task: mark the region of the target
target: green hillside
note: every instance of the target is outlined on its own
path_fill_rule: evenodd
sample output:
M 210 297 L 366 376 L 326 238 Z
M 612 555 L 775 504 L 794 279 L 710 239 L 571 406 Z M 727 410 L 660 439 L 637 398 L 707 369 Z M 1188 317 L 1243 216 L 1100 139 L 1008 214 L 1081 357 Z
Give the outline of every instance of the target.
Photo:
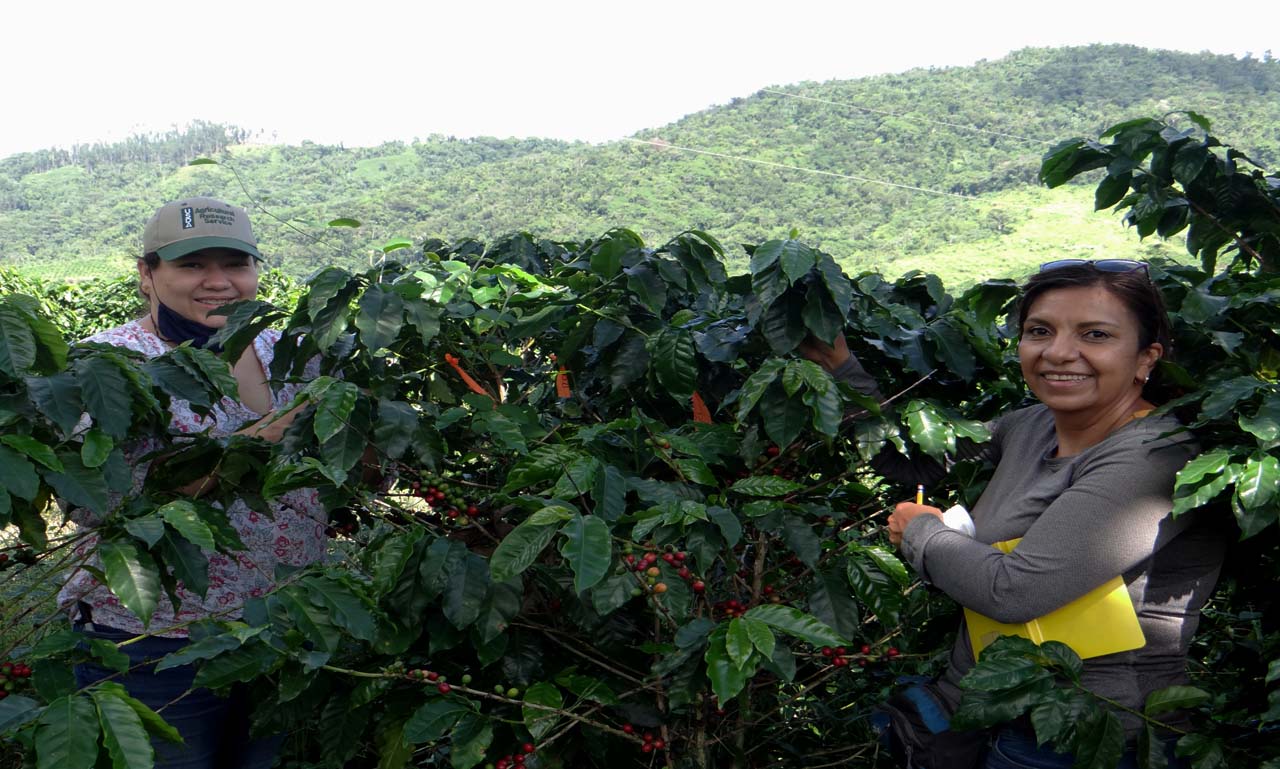
M 1267 166 L 1280 164 L 1280 62 L 1147 50 L 1126 45 L 1027 50 L 967 67 L 921 70 L 870 78 L 769 88 L 620 142 L 598 145 L 541 140 L 455 139 L 443 137 L 357 149 L 305 144 L 299 147 L 250 145 L 238 130 L 202 124 L 187 133 L 137 138 L 123 144 L 19 155 L 0 161 L 0 264 L 48 279 L 119 273 L 132 265 L 144 220 L 159 202 L 185 195 L 210 194 L 265 209 L 254 215 L 265 251 L 288 271 L 301 275 L 322 264 L 366 261 L 391 237 L 489 240 L 522 229 L 553 240 L 593 237 L 613 226 L 629 226 L 657 243 L 688 227 L 705 228 L 727 243 L 760 241 L 795 229 L 854 269 L 874 267 L 889 272 L 923 267 L 964 282 L 980 275 L 1015 274 L 1046 258 L 1072 254 L 1180 253 L 1177 245 L 1135 244 L 1107 213 L 1089 214 L 1092 200 L 1083 187 L 1049 192 L 1036 188 L 1035 171 L 1049 144 L 1072 136 L 1093 134 L 1121 119 L 1191 109 L 1211 117 L 1220 136 Z M 327 228 L 324 223 L 343 216 L 360 220 L 359 229 Z M 216 157 L 219 165 L 185 166 L 198 156 Z

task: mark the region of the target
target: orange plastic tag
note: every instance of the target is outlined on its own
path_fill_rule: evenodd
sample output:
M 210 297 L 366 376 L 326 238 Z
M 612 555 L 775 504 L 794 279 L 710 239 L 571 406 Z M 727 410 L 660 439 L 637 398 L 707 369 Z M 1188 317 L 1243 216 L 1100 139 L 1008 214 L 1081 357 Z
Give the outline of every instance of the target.
M 454 368 L 467 386 L 475 393 L 485 395 L 492 397 L 489 392 L 477 382 L 462 368 L 458 357 L 448 353 L 444 356 L 445 361 Z
M 713 422 L 711 415 L 708 408 L 698 392 L 695 391 L 692 396 L 692 404 L 693 420 L 696 422 L 709 424 Z
M 556 390 L 558 398 L 570 398 L 572 394 L 571 392 L 567 370 L 561 368 L 556 375 Z

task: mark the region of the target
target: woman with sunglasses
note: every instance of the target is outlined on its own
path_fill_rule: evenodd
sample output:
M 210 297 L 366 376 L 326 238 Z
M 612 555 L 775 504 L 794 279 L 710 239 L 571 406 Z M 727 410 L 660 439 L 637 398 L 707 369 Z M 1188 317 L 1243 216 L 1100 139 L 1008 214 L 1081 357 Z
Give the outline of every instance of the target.
M 1198 449 L 1172 415 L 1150 415 L 1157 404 L 1149 395 L 1158 360 L 1170 352 L 1170 328 L 1162 300 L 1143 263 L 1124 260 L 1049 262 L 1024 285 L 1018 311 L 1020 369 L 1038 404 L 1006 414 L 991 423 L 992 441 L 959 447 L 960 456 L 993 462 L 994 474 L 972 511 L 974 537 L 944 525 L 941 509 L 912 501 L 898 504 L 888 521 L 888 535 L 921 576 L 972 611 L 1001 623 L 1025 623 L 1070 603 L 1121 575 L 1142 632 L 1141 646 L 1085 659 L 1082 686 L 1139 713 L 1151 691 L 1186 683 L 1185 658 L 1201 609 L 1216 582 L 1225 547 L 1223 531 L 1195 512 L 1171 517 L 1175 475 Z M 888 703 L 893 745 L 909 767 L 1068 769 L 1074 758 L 1039 747 L 1028 723 L 1009 724 L 989 736 L 949 731 L 946 721 L 961 697 L 960 681 L 976 660 L 968 633 L 961 627 L 946 671 L 939 679 Z M 866 394 L 879 397 L 879 390 L 840 338 L 833 348 L 810 339 L 802 352 Z M 944 470 L 933 461 L 909 461 L 887 448 L 874 464 L 886 477 L 915 484 L 937 481 Z M 1131 741 L 1144 724 L 1133 713 L 1116 710 Z M 1007 554 L 992 544 L 1017 539 L 1021 541 Z M 1121 767 L 1137 767 L 1132 747 Z M 1166 752 L 1176 768 L 1171 732 Z

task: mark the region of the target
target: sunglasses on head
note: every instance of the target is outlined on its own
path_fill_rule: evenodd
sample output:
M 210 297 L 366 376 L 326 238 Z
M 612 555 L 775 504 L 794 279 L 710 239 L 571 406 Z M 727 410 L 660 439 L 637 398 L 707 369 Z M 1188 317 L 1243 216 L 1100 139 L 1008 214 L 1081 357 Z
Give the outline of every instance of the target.
M 1147 262 L 1125 259 L 1113 259 L 1089 260 L 1075 258 L 1077 259 L 1061 259 L 1040 264 L 1040 273 L 1068 267 L 1090 265 L 1102 272 L 1125 273 L 1140 270 L 1145 274 L 1149 273 Z

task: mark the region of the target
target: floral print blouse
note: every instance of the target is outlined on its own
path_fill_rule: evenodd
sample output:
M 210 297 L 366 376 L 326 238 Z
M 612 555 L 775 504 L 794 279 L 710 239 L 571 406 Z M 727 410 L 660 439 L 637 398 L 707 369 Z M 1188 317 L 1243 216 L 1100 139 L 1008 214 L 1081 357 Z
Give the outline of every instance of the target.
M 271 506 L 270 514 L 249 509 L 243 501 L 236 501 L 226 513 L 247 549 L 233 554 L 209 553 L 208 592 L 203 599 L 179 585 L 180 609 L 175 613 L 167 595 L 163 593 L 147 630 L 165 637 L 186 637 L 185 623 L 205 617 L 238 618 L 246 600 L 263 595 L 274 586 L 273 574 L 278 563 L 300 566 L 324 559 L 328 545 L 326 514 L 315 489 L 301 489 L 283 494 Z M 87 571 L 77 568 L 59 594 L 59 604 L 77 615 L 81 601 L 90 607 L 93 624 L 136 633 L 144 632 L 143 623 Z M 214 406 L 211 417 L 201 417 L 192 411 L 187 401 L 172 399 L 170 430 L 175 433 L 204 433 L 218 437 L 228 435 L 263 416 L 227 397 Z M 84 341 L 112 344 L 155 358 L 168 350 L 164 342 L 136 321 L 91 336 Z M 125 458 L 132 470 L 135 491 L 142 487 L 149 465 L 140 458 L 159 447 L 155 439 L 144 439 L 124 447 Z M 264 370 L 269 368 L 280 332 L 266 329 L 254 341 L 253 348 Z M 288 404 L 303 385 L 290 383 L 273 392 L 273 410 Z M 73 509 L 70 516 L 81 526 L 93 526 L 92 517 L 87 510 Z M 77 547 L 80 556 L 92 552 L 98 539 L 90 534 Z

